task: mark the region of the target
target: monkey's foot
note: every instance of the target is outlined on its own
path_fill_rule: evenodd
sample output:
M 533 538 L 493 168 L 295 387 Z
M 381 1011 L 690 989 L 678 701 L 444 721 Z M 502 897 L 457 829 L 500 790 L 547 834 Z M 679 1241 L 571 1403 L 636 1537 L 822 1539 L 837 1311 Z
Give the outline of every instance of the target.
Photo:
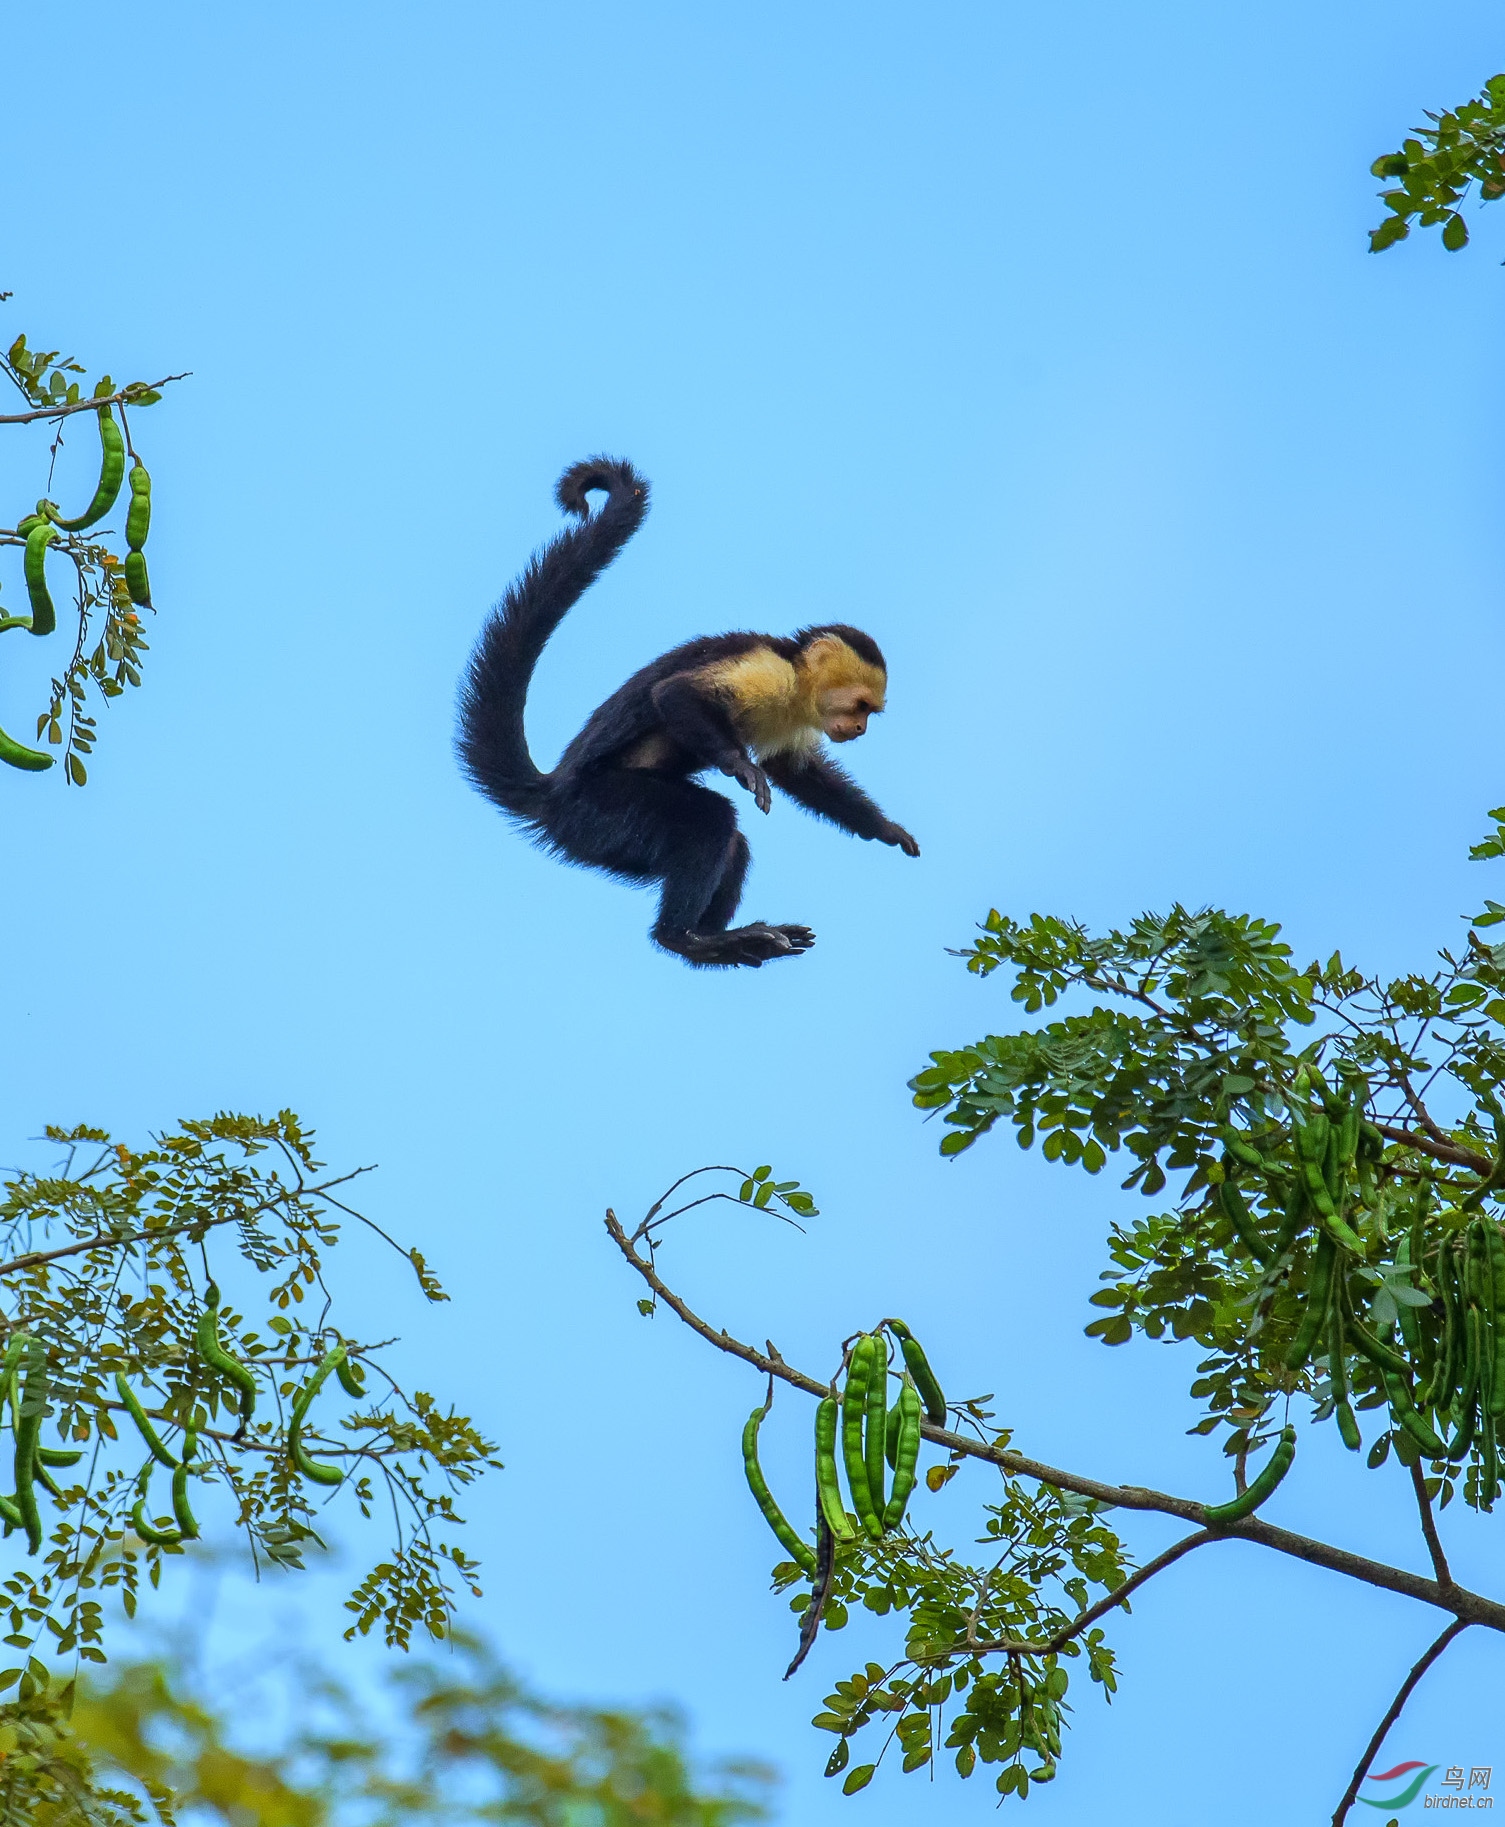
M 809 949 L 816 942 L 812 929 L 799 925 L 772 925 L 761 921 L 718 933 L 655 933 L 658 943 L 698 966 L 750 966 L 756 968 L 775 958 L 793 956 Z

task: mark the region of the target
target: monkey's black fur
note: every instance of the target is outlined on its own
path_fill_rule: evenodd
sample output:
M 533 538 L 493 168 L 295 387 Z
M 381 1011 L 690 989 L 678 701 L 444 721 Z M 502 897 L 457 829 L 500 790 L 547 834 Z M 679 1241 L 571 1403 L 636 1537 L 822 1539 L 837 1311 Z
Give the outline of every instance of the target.
M 868 635 L 842 624 L 808 628 L 789 638 L 741 632 L 693 640 L 659 657 L 630 678 L 594 712 L 549 775 L 536 769 L 524 732 L 524 705 L 534 667 L 552 630 L 638 529 L 648 509 L 648 484 L 628 462 L 598 457 L 571 466 L 556 486 L 558 505 L 579 519 L 531 559 L 484 626 L 460 690 L 458 749 L 462 767 L 474 785 L 542 844 L 569 861 L 596 867 L 626 881 L 662 883 L 655 941 L 696 964 L 756 964 L 806 949 L 814 937 L 805 927 L 756 924 L 727 931 L 741 896 L 750 853 L 731 802 L 688 777 L 715 766 L 754 787 L 758 773 L 723 704 L 684 675 L 767 647 L 790 661 L 821 635 L 836 635 L 869 665 L 884 671 L 883 655 Z M 863 837 L 907 838 L 836 764 L 822 754 L 766 757 L 766 776 L 813 812 Z M 651 764 L 624 765 L 624 757 L 649 739 L 657 744 Z M 586 498 L 591 490 L 605 490 L 606 504 L 592 516 Z

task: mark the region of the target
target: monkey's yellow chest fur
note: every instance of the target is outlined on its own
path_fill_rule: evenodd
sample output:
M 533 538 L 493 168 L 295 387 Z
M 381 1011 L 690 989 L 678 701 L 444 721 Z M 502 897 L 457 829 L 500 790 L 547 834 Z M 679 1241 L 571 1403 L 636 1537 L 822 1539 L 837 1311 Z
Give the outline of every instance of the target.
M 770 649 L 764 648 L 705 669 L 704 682 L 728 703 L 734 728 L 750 752 L 759 758 L 815 744 L 821 727 L 816 700 L 816 680 Z

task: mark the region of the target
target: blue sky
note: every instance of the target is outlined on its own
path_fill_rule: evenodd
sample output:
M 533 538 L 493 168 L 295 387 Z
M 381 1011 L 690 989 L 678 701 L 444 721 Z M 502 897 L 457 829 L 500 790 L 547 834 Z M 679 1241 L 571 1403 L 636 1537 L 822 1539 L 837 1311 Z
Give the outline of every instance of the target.
M 133 1138 L 187 1113 L 294 1105 L 340 1165 L 379 1160 L 365 1209 L 428 1252 L 456 1299 L 420 1312 L 398 1266 L 351 1240 L 348 1315 L 401 1334 L 408 1373 L 478 1413 L 509 1465 L 468 1500 L 489 1589 L 478 1619 L 523 1671 L 564 1692 L 686 1701 L 703 1744 L 781 1761 L 789 1822 L 990 1819 L 991 1787 L 887 1777 L 853 1803 L 822 1782 L 810 1712 L 882 1632 L 829 1637 L 788 1686 L 789 1616 L 764 1590 L 771 1544 L 742 1486 L 736 1440 L 757 1385 L 662 1318 L 647 1323 L 600 1227 L 702 1161 L 775 1162 L 821 1197 L 809 1237 L 724 1214 L 689 1222 L 664 1263 L 702 1311 L 817 1368 L 849 1330 L 897 1307 L 928 1342 L 949 1389 L 989 1391 L 1027 1451 L 1101 1475 L 1213 1495 L 1226 1480 L 1214 1447 L 1186 1437 L 1190 1353 L 1083 1339 L 1105 1228 L 1130 1197 L 994 1145 L 943 1165 L 903 1086 L 928 1052 L 1008 1022 L 1007 996 L 946 957 L 991 905 L 1118 922 L 1179 897 L 1281 918 L 1296 947 L 1388 969 L 1424 963 L 1490 883 L 1464 856 L 1500 792 L 1501 224 L 1487 213 L 1467 254 L 1416 243 L 1371 259 L 1372 157 L 1505 64 L 1494 9 L 1397 5 L 801 7 L 67 6 L 7 85 L 8 325 L 123 377 L 194 371 L 138 428 L 157 483 L 148 686 L 110 709 L 86 792 L 18 774 L 0 782 L 12 880 L 4 1155 L 22 1161 L 45 1121 L 94 1120 Z M 566 462 L 600 448 L 632 457 L 656 488 L 645 530 L 550 646 L 530 708 L 535 752 L 548 759 L 627 670 L 693 633 L 841 618 L 870 628 L 890 656 L 892 709 L 851 757 L 859 777 L 924 846 L 919 862 L 742 800 L 755 858 L 748 913 L 815 926 L 813 954 L 757 973 L 697 975 L 647 948 L 648 897 L 533 854 L 458 779 L 449 750 L 454 682 L 486 606 L 557 520 L 549 492 Z M 1386 1699 L 1436 1626 L 1413 1607 L 1232 1544 L 1176 1568 L 1115 1626 L 1124 1686 L 1111 1711 L 1085 1693 L 1060 1782 L 1028 1804 L 1042 1822 L 1324 1819 Z M 1311 1438 L 1279 1502 L 1280 1521 L 1420 1566 L 1404 1485 Z M 1389 1741 L 1398 1758 L 1504 1765 L 1497 1643 L 1464 1637 Z M 0 722 L 21 732 L 55 660 L 6 651 Z M 786 1400 L 768 1429 L 776 1482 L 802 1477 L 808 1417 Z M 1452 1525 L 1460 1578 L 1496 1579 L 1498 1521 Z M 969 1474 L 922 1510 L 962 1542 L 985 1483 Z M 34 497 L 41 437 L 0 443 L 6 500 Z M 301 1614 L 334 1631 L 339 1586 L 301 1588 Z

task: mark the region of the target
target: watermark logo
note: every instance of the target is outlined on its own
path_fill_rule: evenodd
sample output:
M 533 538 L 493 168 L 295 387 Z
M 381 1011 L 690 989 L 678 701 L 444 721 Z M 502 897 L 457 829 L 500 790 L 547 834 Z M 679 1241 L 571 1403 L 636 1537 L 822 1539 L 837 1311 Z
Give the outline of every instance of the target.
M 1387 1810 L 1407 1809 L 1420 1797 L 1425 1809 L 1493 1809 L 1494 1799 L 1490 1793 L 1492 1766 L 1469 1766 L 1466 1773 L 1462 1765 L 1448 1765 L 1435 1788 L 1428 1788 L 1429 1780 L 1442 1765 L 1409 1759 L 1383 1772 L 1372 1772 L 1364 1778 L 1364 1785 L 1387 1789 L 1387 1794 L 1363 1794 L 1357 1799 L 1373 1808 Z

